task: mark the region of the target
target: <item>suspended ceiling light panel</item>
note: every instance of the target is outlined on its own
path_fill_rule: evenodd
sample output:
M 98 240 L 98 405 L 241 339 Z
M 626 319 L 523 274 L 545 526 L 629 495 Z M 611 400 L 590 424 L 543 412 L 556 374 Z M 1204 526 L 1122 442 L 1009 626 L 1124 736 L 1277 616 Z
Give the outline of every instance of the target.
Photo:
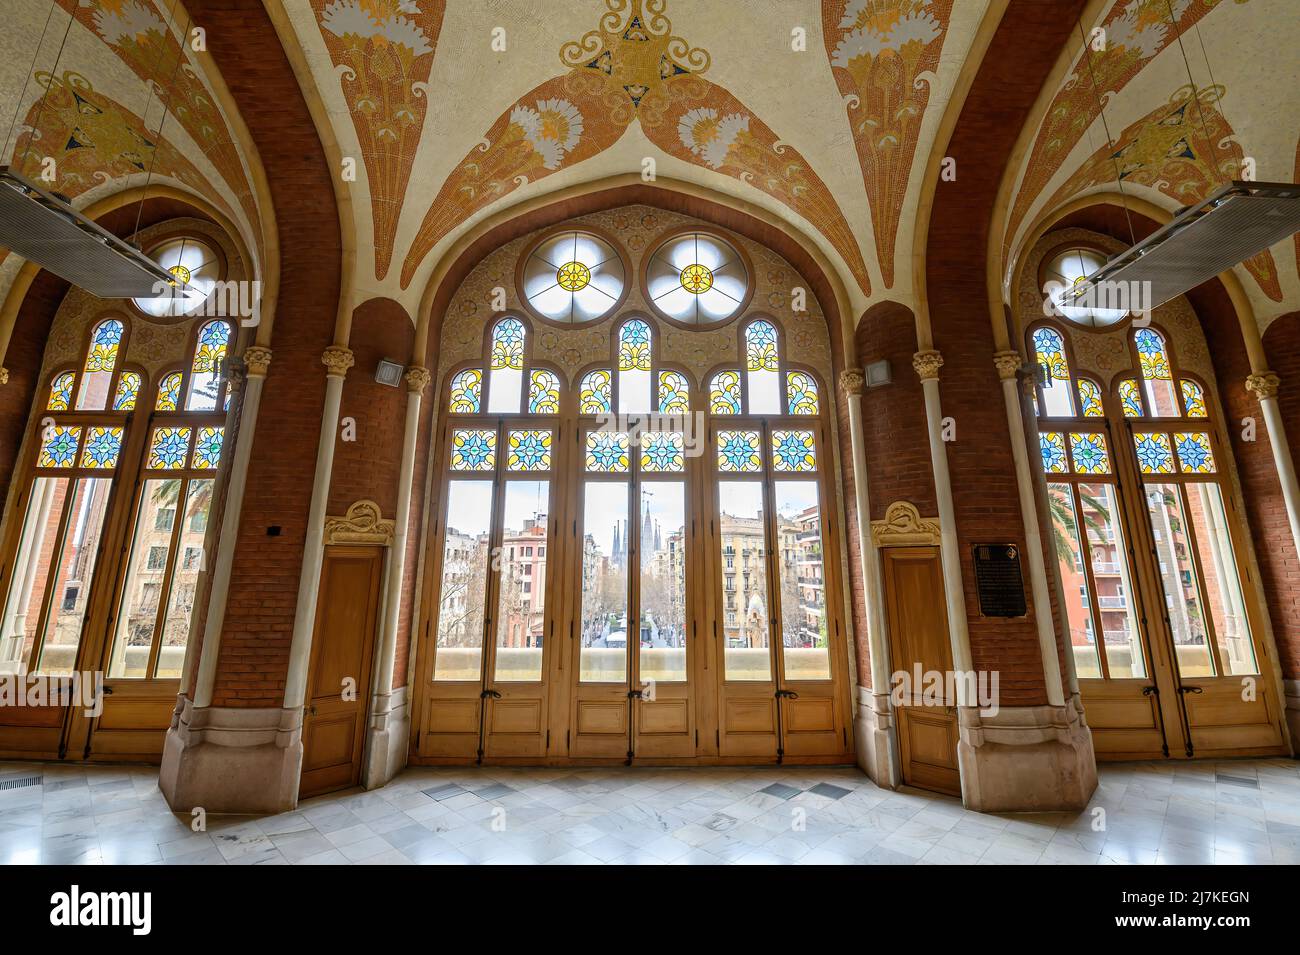
M 97 297 L 111 299 L 154 296 L 157 282 L 173 287 L 178 284 L 176 278 L 133 246 L 111 234 L 77 211 L 64 199 L 36 185 L 5 166 L 0 166 L 0 245 L 33 262 Z
M 1295 184 L 1233 181 L 1220 188 L 1206 199 L 1181 211 L 1172 221 L 1135 246 L 1111 258 L 1102 268 L 1056 296 L 1061 306 L 1081 306 L 1094 302 L 1114 302 L 1106 297 L 1121 283 L 1128 288 L 1150 289 L 1131 309 L 1135 311 L 1153 309 L 1274 245 L 1300 230 L 1300 187 Z

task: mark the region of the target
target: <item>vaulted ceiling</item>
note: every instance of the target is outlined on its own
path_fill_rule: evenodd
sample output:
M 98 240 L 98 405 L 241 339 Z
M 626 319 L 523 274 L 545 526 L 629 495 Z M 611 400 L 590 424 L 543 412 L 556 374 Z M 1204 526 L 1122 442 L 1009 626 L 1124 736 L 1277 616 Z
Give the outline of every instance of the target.
M 914 245 L 954 119 L 989 36 L 1018 6 L 1003 0 L 500 0 L 268 0 L 268 12 L 313 114 L 323 151 L 337 174 L 333 196 L 354 254 L 343 262 L 352 305 L 382 294 L 414 312 L 441 257 L 478 224 L 521 204 L 622 174 L 688 184 L 759 210 L 808 238 L 837 274 L 853 315 L 884 299 L 915 303 Z M 999 245 L 1006 270 L 1044 217 L 1079 196 L 1122 191 L 1173 212 L 1247 169 L 1258 180 L 1295 180 L 1300 89 L 1294 82 L 1300 26 L 1293 0 L 1091 0 L 1025 124 L 1005 179 Z M 191 18 L 178 0 L 9 0 L 0 48 L 0 115 L 18 120 L 1 157 L 35 178 L 45 157 L 55 158 L 56 188 L 82 206 L 150 179 L 202 198 L 233 221 L 256 256 L 273 226 L 275 205 L 302 198 L 267 194 L 255 145 L 210 56 L 185 42 Z M 1288 241 L 1238 269 L 1262 324 L 1300 300 L 1299 245 Z M 17 269 L 11 255 L 0 264 L 0 295 Z

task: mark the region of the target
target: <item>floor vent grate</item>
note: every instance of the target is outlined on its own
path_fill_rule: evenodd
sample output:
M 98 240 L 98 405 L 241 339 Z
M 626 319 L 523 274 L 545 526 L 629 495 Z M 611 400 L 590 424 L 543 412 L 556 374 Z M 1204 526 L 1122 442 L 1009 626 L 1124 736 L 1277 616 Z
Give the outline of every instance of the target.
M 0 780 L 0 791 L 24 788 L 40 784 L 42 779 L 39 775 L 29 777 L 19 777 Z

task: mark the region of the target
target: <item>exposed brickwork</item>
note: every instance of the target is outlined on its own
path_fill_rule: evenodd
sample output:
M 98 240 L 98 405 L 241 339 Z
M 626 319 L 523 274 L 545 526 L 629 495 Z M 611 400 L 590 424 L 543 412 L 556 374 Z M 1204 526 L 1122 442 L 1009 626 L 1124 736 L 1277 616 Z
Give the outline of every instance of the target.
M 319 358 L 331 341 L 339 298 L 340 233 L 332 183 L 322 147 L 297 82 L 262 6 L 229 0 L 193 0 L 189 11 L 207 30 L 209 50 L 222 73 L 257 146 L 272 191 L 283 262 L 271 349 L 274 355 L 264 389 L 253 445 L 226 611 L 213 703 L 218 706 L 279 706 L 282 702 L 324 396 L 325 370 Z M 267 535 L 272 526 L 280 528 L 279 536 Z
M 38 379 L 50 326 L 68 287 L 67 283 L 48 272 L 41 271 L 29 290 L 19 311 L 7 351 L 0 362 L 9 372 L 8 384 L 0 385 L 0 506 L 7 501 L 24 435 L 39 384 Z

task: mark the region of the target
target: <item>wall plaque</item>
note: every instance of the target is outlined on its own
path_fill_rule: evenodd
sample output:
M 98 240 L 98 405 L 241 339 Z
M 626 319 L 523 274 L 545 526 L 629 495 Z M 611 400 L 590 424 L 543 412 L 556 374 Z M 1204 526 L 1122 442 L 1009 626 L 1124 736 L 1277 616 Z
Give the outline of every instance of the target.
M 973 547 L 975 573 L 979 597 L 981 615 L 987 617 L 1021 617 L 1026 615 L 1027 609 L 1018 545 L 1013 544 L 980 544 Z

